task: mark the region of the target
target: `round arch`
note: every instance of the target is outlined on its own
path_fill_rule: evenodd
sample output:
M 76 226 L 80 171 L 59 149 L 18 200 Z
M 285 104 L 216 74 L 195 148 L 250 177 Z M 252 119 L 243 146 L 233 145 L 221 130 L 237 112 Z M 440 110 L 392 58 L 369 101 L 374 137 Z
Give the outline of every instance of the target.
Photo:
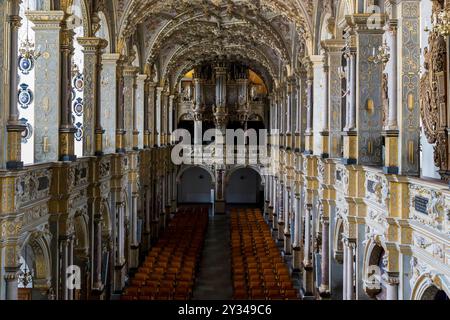
M 380 262 L 384 258 L 386 253 L 388 252 L 384 242 L 379 235 L 378 235 L 367 240 L 364 250 L 363 265 L 363 276 L 364 290 L 369 297 L 374 298 L 379 295 L 382 291 L 381 280 L 382 280 L 381 275 L 382 276 L 384 270 L 380 266 Z
M 46 292 L 50 288 L 52 277 L 51 271 L 52 259 L 50 246 L 51 236 L 49 232 L 38 230 L 30 233 L 23 243 L 21 250 L 21 252 L 27 251 L 26 248 L 28 247 L 32 250 L 31 254 L 24 254 L 22 255 L 27 265 L 34 271 L 33 280 L 33 289 L 36 289 L 42 292 Z
M 183 166 L 179 171 L 176 178 L 177 186 L 178 203 L 210 203 L 214 200 L 212 195 L 215 187 L 215 177 L 213 172 L 208 167 L 201 165 L 189 165 L 187 166 Z
M 438 296 L 438 294 L 442 294 L 443 291 L 448 299 L 450 296 L 450 286 L 448 282 L 442 274 L 438 274 L 434 272 L 427 272 L 420 275 L 415 284 L 412 290 L 411 296 L 411 300 L 435 300 Z
M 344 222 L 342 218 L 337 216 L 336 221 L 335 228 L 333 234 L 333 256 L 336 261 L 340 264 L 344 263 L 343 262 L 343 244 L 342 242 L 344 230 Z
M 225 184 L 225 199 L 227 203 L 257 204 L 259 204 L 265 197 L 260 193 L 263 191 L 264 181 L 264 177 L 257 166 L 249 165 L 241 165 L 233 167 L 227 171 L 224 182 Z M 240 177 L 236 177 L 239 173 Z

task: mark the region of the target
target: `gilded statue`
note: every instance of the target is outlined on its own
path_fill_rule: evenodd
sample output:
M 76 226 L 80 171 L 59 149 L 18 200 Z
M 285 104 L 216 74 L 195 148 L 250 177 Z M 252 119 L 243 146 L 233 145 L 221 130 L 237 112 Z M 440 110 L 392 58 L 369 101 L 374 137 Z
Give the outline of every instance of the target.
M 448 142 L 446 130 L 447 124 L 447 94 L 446 90 L 447 84 L 447 59 L 446 61 L 447 48 L 445 39 L 435 31 L 431 31 L 429 35 L 428 46 L 424 51 L 424 73 L 420 81 L 420 106 L 424 132 L 429 143 L 435 145 L 434 157 L 435 165 L 438 167 L 443 178 L 448 178 L 448 172 L 450 168 L 448 156 Z
M 389 100 L 388 85 L 388 77 L 387 73 L 383 73 L 382 82 L 382 109 L 383 125 L 386 126 L 388 121 Z

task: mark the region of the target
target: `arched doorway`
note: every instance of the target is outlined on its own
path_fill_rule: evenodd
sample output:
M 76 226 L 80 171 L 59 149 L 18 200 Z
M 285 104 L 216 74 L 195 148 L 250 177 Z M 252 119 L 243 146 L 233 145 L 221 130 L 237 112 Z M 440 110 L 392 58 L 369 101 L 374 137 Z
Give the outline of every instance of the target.
M 250 167 L 243 168 L 240 168 L 236 170 L 232 170 L 228 175 L 226 183 L 226 200 L 227 204 L 263 205 L 264 199 L 262 181 L 260 174 L 254 169 Z
M 425 290 L 421 298 L 421 300 L 442 300 L 446 301 L 450 300 L 448 296 L 445 291 L 440 289 L 434 285 L 431 285 Z
M 50 235 L 43 231 L 33 231 L 27 238 L 21 249 L 19 258 L 20 270 L 18 277 L 18 300 L 44 300 L 51 299 L 54 292 L 51 287 L 51 270 Z
M 213 177 L 212 173 L 200 166 L 192 166 L 181 170 L 178 176 L 177 183 L 178 193 L 178 204 L 209 204 L 213 202 L 213 194 L 214 190 Z

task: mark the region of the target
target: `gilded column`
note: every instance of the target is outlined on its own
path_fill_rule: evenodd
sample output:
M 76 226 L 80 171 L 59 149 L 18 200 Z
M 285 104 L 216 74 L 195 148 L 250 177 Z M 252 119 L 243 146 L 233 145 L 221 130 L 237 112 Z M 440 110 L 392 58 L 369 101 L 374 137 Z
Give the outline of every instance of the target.
M 400 136 L 397 150 L 399 162 L 399 173 L 403 175 L 417 176 L 420 172 L 420 148 L 419 144 L 420 138 L 420 80 L 421 50 L 420 41 L 421 33 L 419 32 L 421 19 L 420 4 L 420 0 L 410 0 L 398 2 L 399 17 L 397 41 L 398 41 L 397 51 L 391 50 L 391 59 L 394 55 L 398 60 L 397 73 L 401 73 L 398 84 L 398 88 L 401 93 L 397 99 L 397 105 L 399 117 L 398 125 L 400 130 Z M 395 32 L 395 22 L 391 27 Z
M 20 1 L 15 0 L 10 2 L 9 6 L 10 10 L 8 14 L 9 33 L 10 37 L 9 50 L 9 116 L 6 128 L 7 129 L 8 141 L 7 161 L 6 168 L 10 170 L 23 168 L 23 163 L 21 160 L 21 133 L 26 129 L 19 119 L 18 100 L 17 87 L 18 89 L 18 74 L 17 70 L 18 62 L 18 31 L 21 25 L 21 19 L 19 15 L 19 7 Z
M 103 49 L 107 47 L 108 43 L 106 40 L 95 37 L 81 37 L 76 39 L 83 48 L 84 58 L 84 69 L 83 73 L 85 78 L 84 91 L 84 115 L 83 156 L 103 155 L 103 135 L 104 131 L 101 124 L 101 83 L 102 53 Z
M 59 87 L 60 83 L 60 76 L 61 64 L 59 52 L 60 44 L 60 36 L 61 22 L 64 17 L 64 12 L 60 11 L 28 11 L 25 16 L 34 24 L 33 29 L 35 33 L 35 46 L 42 49 L 41 57 L 35 61 L 35 88 L 34 92 L 35 106 L 35 114 L 39 115 L 39 121 L 35 121 L 34 129 L 35 153 L 35 163 L 49 162 L 58 160 L 59 130 L 59 123 L 54 119 L 58 119 L 60 115 L 60 92 L 54 89 Z
M 348 25 L 355 30 L 356 55 L 353 52 L 351 42 L 349 62 L 351 75 L 351 104 L 348 131 L 356 130 L 355 144 L 350 138 L 344 150 L 344 163 L 351 164 L 357 163 L 361 165 L 371 165 L 382 166 L 382 110 L 378 107 L 382 104 L 381 100 L 382 92 L 380 85 L 373 85 L 382 83 L 383 66 L 373 62 L 373 49 L 379 48 L 382 44 L 384 30 L 369 28 L 370 23 L 368 14 L 357 14 L 346 17 Z M 379 15 L 380 22 L 384 24 L 384 15 Z
M 74 50 L 73 45 L 73 41 L 74 31 L 68 28 L 66 20 L 63 20 L 61 27 L 61 37 L 60 50 L 61 72 L 60 91 L 61 95 L 60 106 L 61 113 L 59 135 L 59 157 L 60 161 L 76 161 L 74 135 L 76 131 L 72 119 L 72 86 L 71 82 L 72 78 L 72 55 Z
M 329 89 L 330 83 L 329 60 L 328 62 L 329 57 L 327 53 L 324 56 L 323 66 L 324 80 L 323 84 L 324 88 L 324 97 L 322 115 L 322 130 L 320 133 L 322 143 L 321 156 L 323 158 L 329 158 L 329 104 L 330 94 Z
M 117 92 L 116 97 L 117 101 L 116 120 L 117 118 L 116 129 L 116 152 L 124 154 L 126 150 L 125 147 L 125 135 L 126 133 L 125 128 L 124 115 L 125 111 L 124 98 L 125 89 L 124 84 L 124 64 L 125 62 L 123 57 L 120 57 L 117 66 L 116 82 Z
M 342 146 L 341 135 L 342 131 L 341 118 L 341 107 L 346 108 L 342 104 L 342 89 L 341 85 L 342 79 L 341 67 L 342 63 L 343 55 L 342 51 L 345 45 L 343 40 L 328 39 L 321 42 L 327 53 L 328 59 L 328 68 L 329 68 L 327 77 L 328 81 L 327 90 L 328 88 L 328 124 L 329 138 L 328 149 L 330 158 L 338 158 L 342 157 Z

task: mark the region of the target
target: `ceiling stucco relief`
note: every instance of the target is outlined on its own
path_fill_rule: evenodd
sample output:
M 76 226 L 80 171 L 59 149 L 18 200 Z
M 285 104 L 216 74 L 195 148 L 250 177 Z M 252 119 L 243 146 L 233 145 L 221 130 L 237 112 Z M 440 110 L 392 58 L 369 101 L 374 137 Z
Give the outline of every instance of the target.
M 312 1 L 296 0 L 262 1 L 245 1 L 227 0 L 223 1 L 183 0 L 159 1 L 130 0 L 119 2 L 118 8 L 120 21 L 119 38 L 130 38 L 138 31 L 142 33 L 144 61 L 151 65 L 156 64 L 161 76 L 159 80 L 163 83 L 167 80 L 174 81 L 180 77 L 180 72 L 191 66 L 194 59 L 207 61 L 214 57 L 220 57 L 228 59 L 243 59 L 253 64 L 258 71 L 270 84 L 277 83 L 286 65 L 291 70 L 296 67 L 295 61 L 304 56 L 310 36 L 311 23 L 314 6 Z

